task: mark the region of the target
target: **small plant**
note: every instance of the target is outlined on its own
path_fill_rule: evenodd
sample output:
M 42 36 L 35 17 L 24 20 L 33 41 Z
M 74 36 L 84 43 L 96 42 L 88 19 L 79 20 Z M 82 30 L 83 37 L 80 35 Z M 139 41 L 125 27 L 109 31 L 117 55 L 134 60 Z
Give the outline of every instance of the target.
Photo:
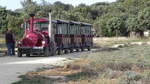
M 83 71 L 78 73 L 67 75 L 66 78 L 70 81 L 71 80 L 76 81 L 77 80 L 81 80 L 90 78 L 97 77 L 97 73 L 93 70 L 85 69 Z M 86 71 L 85 72 L 85 70 L 86 70 Z
M 19 77 L 23 79 L 17 82 L 11 84 L 55 84 L 53 83 L 58 80 L 55 79 L 52 79 L 40 76 L 34 76 L 30 77 L 32 76 L 23 75 Z
M 114 70 L 124 71 L 131 70 L 132 66 L 132 64 L 126 63 L 108 63 L 106 66 L 111 69 Z
M 140 80 L 143 78 L 143 77 L 144 76 L 139 73 L 131 71 L 128 71 L 124 73 L 120 80 L 118 84 L 135 84 Z
M 142 83 L 143 84 L 149 84 L 150 82 L 150 73 L 147 73 L 149 74 L 145 74 L 147 75 L 143 78 Z

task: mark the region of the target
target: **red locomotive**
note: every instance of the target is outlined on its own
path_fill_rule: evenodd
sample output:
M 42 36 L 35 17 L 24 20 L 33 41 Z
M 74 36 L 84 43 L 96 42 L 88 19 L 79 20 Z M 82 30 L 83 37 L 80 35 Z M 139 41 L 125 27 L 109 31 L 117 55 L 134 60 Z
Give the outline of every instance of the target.
M 58 54 L 62 54 L 62 52 L 66 53 L 70 51 L 71 52 L 73 52 L 75 50 L 77 51 L 86 49 L 90 50 L 91 46 L 92 48 L 93 43 L 92 39 L 93 37 L 91 29 L 92 29 L 92 25 L 87 23 L 71 21 L 57 20 L 51 20 L 51 14 L 49 19 L 43 18 L 34 18 L 34 14 L 30 14 L 30 18 L 29 21 L 25 21 L 24 24 L 25 32 L 23 37 L 21 41 L 19 41 L 18 46 L 18 56 L 21 57 L 22 57 L 23 54 L 26 54 L 26 56 L 30 56 L 32 54 L 36 55 L 43 54 L 45 55 L 43 56 L 48 56 L 56 54 L 56 51 Z

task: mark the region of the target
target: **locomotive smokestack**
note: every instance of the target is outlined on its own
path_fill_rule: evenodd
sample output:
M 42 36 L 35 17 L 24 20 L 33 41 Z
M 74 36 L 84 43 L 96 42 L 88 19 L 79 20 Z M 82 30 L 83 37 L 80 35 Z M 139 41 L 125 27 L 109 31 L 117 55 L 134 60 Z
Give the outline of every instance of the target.
M 30 17 L 34 17 L 36 15 L 32 13 L 28 15 L 32 16 Z
M 33 23 L 35 14 L 29 14 L 30 16 L 30 32 L 33 32 L 33 26 L 34 24 Z

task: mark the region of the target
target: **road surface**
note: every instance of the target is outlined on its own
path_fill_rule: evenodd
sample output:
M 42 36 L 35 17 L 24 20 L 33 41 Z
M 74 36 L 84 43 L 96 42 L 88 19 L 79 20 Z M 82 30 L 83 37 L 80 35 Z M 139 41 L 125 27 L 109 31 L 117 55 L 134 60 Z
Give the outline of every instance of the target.
M 18 76 L 22 75 L 30 71 L 35 71 L 36 69 L 49 66 L 50 67 L 58 65 L 62 65 L 69 62 L 70 61 L 74 60 L 72 59 L 76 59 L 80 58 L 81 53 L 71 53 L 73 54 L 68 54 L 59 56 L 47 57 L 24 57 L 20 58 L 15 56 L 11 57 L 5 56 L 7 57 L 0 57 L 0 84 L 10 84 L 19 80 Z M 83 54 L 87 52 L 83 52 L 82 54 Z

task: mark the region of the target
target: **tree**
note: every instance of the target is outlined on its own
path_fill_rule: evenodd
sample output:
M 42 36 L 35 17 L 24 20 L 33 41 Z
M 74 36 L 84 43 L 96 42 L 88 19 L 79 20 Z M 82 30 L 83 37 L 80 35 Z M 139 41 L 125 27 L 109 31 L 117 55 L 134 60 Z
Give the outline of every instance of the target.
M 14 18 L 14 20 L 19 21 L 20 24 L 22 22 L 24 18 L 29 18 L 29 13 L 35 13 L 36 16 L 34 17 L 48 17 L 48 13 L 52 10 L 52 19 L 57 19 L 70 20 L 82 22 L 85 22 L 93 24 L 93 25 L 96 30 L 97 34 L 104 36 L 109 36 L 124 35 L 126 36 L 128 32 L 132 31 L 139 32 L 139 31 L 142 32 L 148 29 L 150 29 L 150 7 L 149 9 L 150 1 L 148 0 L 116 0 L 118 1 L 112 3 L 100 2 L 90 5 L 81 4 L 75 7 L 69 4 L 65 4 L 59 1 L 58 1 L 53 4 L 46 2 L 46 0 L 40 0 L 43 2 L 39 3 L 35 2 L 37 1 L 29 0 L 25 0 L 21 2 L 21 3 L 23 7 L 22 9 L 18 9 L 15 11 L 9 11 L 2 7 L 0 7 L 0 11 L 4 11 L 2 12 L 0 12 L 0 14 L 3 14 L 0 17 L 0 26 L 1 28 L 5 26 L 13 27 L 18 25 L 18 22 L 12 22 Z M 8 16 L 7 18 L 6 20 L 6 16 Z M 4 18 L 3 20 L 1 19 Z
M 39 12 L 39 7 L 36 2 L 33 2 L 33 0 L 25 0 L 21 2 L 21 3 L 23 7 L 24 12 L 28 14 L 33 13 L 35 13 L 36 14 L 38 10 Z
M 40 8 L 38 12 L 37 10 L 37 16 L 40 17 L 48 17 L 49 15 L 49 13 L 52 9 L 52 5 L 46 1 L 44 0 L 42 0 L 42 3 L 40 4 L 39 5 Z
M 124 27 L 124 22 L 121 18 L 117 17 L 112 17 L 109 21 L 108 19 L 107 25 L 106 25 L 110 34 L 110 36 L 118 36 L 122 35 L 122 31 L 127 32 L 123 30 L 125 30 Z
M 139 26 L 139 22 L 137 17 L 135 16 L 131 16 L 127 19 L 126 23 L 127 31 L 130 32 L 136 32 L 141 29 L 138 28 L 140 28 Z
M 7 28 L 7 19 L 6 21 L 7 13 L 6 8 L 0 7 L 0 30 L 1 32 L 4 31 L 5 28 Z
M 92 18 L 90 19 L 96 20 L 96 18 L 100 17 L 108 12 L 107 7 L 108 9 L 109 4 L 107 3 L 100 2 L 98 3 L 93 4 L 90 8 L 91 8 L 90 14 L 91 12 Z
M 138 16 L 139 24 L 139 25 L 141 29 L 141 30 L 145 31 L 143 30 L 148 30 L 149 29 L 150 31 L 150 7 L 145 8 L 144 10 L 140 11 Z
M 106 25 L 107 20 L 105 19 L 101 20 L 103 19 L 97 19 L 94 23 L 93 25 L 96 31 L 97 36 L 109 36 L 109 33 L 107 28 Z
M 110 18 L 112 18 L 112 15 L 111 14 L 108 14 L 104 15 L 100 17 L 95 20 L 93 25 L 96 30 L 96 33 L 101 36 L 111 36 L 111 34 L 109 32 L 109 28 L 107 27 L 107 23 Z

